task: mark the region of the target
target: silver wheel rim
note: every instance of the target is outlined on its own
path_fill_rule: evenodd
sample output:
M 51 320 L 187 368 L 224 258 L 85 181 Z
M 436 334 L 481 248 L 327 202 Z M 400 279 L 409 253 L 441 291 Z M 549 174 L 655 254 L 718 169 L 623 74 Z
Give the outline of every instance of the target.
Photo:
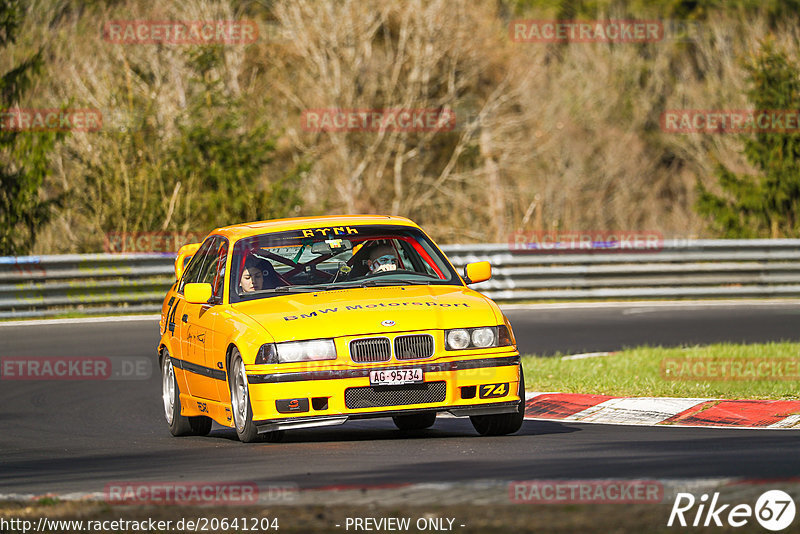
M 173 421 L 175 401 L 175 383 L 173 367 L 170 358 L 167 354 L 164 359 L 162 378 L 162 396 L 164 407 L 166 422 L 171 425 Z
M 236 360 L 231 395 L 233 403 L 234 420 L 236 428 L 239 432 L 243 431 L 247 419 L 248 401 L 248 388 L 246 375 L 243 363 L 241 359 Z

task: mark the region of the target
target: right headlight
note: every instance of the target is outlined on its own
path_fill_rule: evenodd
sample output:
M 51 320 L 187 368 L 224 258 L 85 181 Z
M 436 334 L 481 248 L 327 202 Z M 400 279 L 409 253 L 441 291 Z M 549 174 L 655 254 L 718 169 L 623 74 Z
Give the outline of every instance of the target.
M 452 330 L 447 330 L 445 335 L 446 339 L 446 345 L 447 349 L 454 350 L 467 349 L 470 344 L 470 332 L 466 329 L 454 329 Z
M 333 339 L 315 339 L 313 340 L 278 343 L 274 344 L 270 343 L 261 346 L 255 360 L 255 364 L 268 364 L 302 362 L 328 360 L 334 360 L 337 356 L 335 346 Z
M 459 350 L 479 348 L 486 348 L 513 345 L 507 325 L 471 328 L 453 329 L 445 330 L 445 344 L 446 350 Z

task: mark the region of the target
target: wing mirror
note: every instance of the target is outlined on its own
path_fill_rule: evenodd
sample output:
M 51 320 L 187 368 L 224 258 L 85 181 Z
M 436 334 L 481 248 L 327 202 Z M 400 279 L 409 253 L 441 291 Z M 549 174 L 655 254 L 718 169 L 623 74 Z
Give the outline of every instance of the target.
M 464 279 L 467 284 L 472 284 L 482 282 L 490 279 L 492 275 L 491 272 L 491 264 L 487 261 L 483 261 L 481 262 L 475 262 L 465 265 L 464 270 Z
M 184 286 L 184 296 L 187 303 L 194 304 L 207 304 L 211 298 L 213 293 L 211 284 L 207 283 L 189 283 Z

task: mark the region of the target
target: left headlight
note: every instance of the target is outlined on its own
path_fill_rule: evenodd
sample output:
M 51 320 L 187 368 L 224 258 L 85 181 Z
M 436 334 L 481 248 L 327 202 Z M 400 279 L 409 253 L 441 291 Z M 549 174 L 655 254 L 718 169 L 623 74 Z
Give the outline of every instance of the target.
M 456 329 L 445 330 L 445 345 L 447 350 L 459 350 L 479 348 L 485 348 L 512 345 L 506 324 L 499 326 Z
M 273 344 L 272 343 L 263 345 L 259 350 L 255 360 L 255 364 L 267 364 L 301 362 L 329 360 L 334 360 L 337 356 L 335 346 L 333 339 L 316 339 L 306 341 L 288 342 Z

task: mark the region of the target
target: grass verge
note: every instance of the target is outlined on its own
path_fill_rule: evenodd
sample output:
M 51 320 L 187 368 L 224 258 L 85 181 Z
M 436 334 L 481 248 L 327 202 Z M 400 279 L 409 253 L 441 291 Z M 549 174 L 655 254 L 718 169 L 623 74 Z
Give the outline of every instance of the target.
M 560 355 L 549 357 L 524 356 L 523 361 L 527 389 L 531 391 L 600 394 L 623 396 L 684 397 L 739 399 L 789 399 L 796 400 L 800 398 L 800 343 L 781 342 L 749 345 L 727 344 L 673 348 L 651 347 L 638 347 L 603 356 L 580 359 L 565 359 Z

